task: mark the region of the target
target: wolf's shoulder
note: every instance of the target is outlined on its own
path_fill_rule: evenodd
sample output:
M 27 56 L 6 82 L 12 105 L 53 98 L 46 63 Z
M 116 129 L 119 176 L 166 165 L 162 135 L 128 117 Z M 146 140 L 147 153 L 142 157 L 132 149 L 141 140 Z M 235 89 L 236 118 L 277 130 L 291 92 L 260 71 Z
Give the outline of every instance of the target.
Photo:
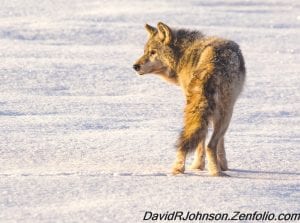
M 191 48 L 197 49 L 203 49 L 207 47 L 211 47 L 216 50 L 227 49 L 233 49 L 238 50 L 239 48 L 239 46 L 235 41 L 228 39 L 220 37 L 212 36 L 206 36 L 202 38 L 200 38 L 196 41 L 195 41 L 193 45 L 191 45 Z

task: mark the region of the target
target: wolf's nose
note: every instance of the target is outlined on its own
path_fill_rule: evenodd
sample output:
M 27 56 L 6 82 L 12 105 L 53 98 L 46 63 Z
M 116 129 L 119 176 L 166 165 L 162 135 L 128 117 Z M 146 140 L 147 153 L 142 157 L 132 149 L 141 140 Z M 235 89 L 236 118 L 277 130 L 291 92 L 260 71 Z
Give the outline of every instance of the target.
M 134 70 L 139 71 L 140 69 L 140 65 L 138 64 L 134 64 L 133 67 Z

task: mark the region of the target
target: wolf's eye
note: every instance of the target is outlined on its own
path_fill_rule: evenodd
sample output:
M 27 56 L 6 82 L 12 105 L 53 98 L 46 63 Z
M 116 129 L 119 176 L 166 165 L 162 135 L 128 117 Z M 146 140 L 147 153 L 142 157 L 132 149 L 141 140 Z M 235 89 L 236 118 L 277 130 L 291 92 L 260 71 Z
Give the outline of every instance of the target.
M 150 53 L 150 55 L 155 55 L 156 54 L 156 50 L 151 50 Z

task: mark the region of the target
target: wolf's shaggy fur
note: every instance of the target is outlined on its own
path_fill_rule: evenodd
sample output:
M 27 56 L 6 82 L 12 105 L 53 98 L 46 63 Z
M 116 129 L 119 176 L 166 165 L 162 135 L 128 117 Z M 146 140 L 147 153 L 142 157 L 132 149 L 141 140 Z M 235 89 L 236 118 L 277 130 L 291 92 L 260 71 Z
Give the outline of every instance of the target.
M 203 170 L 205 165 L 205 152 L 204 145 L 208 127 L 211 122 L 213 126 L 213 131 L 212 136 L 207 146 L 208 169 L 211 175 L 216 176 L 226 175 L 220 172 L 228 169 L 224 145 L 224 136 L 229 125 L 233 110 L 234 105 L 239 95 L 242 90 L 245 79 L 245 66 L 243 57 L 238 45 L 232 41 L 215 37 L 206 37 L 200 32 L 181 29 L 172 29 L 166 25 L 160 22 L 156 28 L 146 24 L 146 29 L 149 34 L 149 39 L 145 46 L 144 55 L 135 63 L 134 68 L 140 75 L 148 73 L 153 73 L 158 75 L 170 82 L 180 86 L 185 94 L 186 100 L 186 106 L 184 112 L 184 127 L 180 135 L 177 145 L 178 148 L 175 163 L 172 170 L 173 174 L 183 173 L 185 169 L 185 160 L 188 152 L 195 150 L 194 160 L 191 167 L 194 169 L 199 169 Z

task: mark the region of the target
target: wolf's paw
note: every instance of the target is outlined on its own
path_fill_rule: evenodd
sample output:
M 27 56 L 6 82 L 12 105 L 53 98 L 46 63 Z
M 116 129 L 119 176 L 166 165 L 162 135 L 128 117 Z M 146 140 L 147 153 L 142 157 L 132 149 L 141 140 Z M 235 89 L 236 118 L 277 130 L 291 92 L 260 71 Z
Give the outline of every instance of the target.
M 205 168 L 205 163 L 203 164 L 193 164 L 189 166 L 189 169 L 192 170 L 198 170 L 203 171 Z
M 226 159 L 218 159 L 219 165 L 220 165 L 220 169 L 223 171 L 227 171 L 228 170 L 228 166 L 227 161 Z
M 223 172 L 214 172 L 209 174 L 212 176 L 215 177 L 229 177 L 231 176 Z
M 220 165 L 221 170 L 224 171 L 228 171 L 229 169 L 227 165 Z
M 172 169 L 172 174 L 175 175 L 179 174 L 183 174 L 185 170 L 184 166 L 174 166 Z

